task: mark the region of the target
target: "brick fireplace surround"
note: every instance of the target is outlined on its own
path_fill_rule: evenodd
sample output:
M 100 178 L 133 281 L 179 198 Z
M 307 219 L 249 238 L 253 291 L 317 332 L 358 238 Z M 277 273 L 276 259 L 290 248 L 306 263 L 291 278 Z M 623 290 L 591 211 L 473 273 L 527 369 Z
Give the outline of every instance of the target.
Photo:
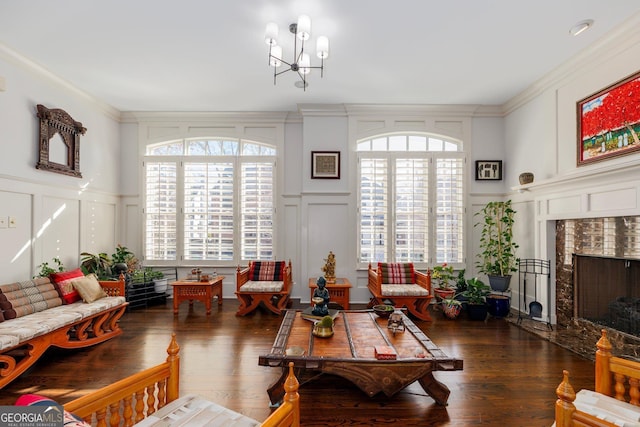
M 556 224 L 556 291 L 555 300 L 557 324 L 552 332 L 535 325 L 539 322 L 529 321 L 521 325 L 532 332 L 590 359 L 594 358 L 595 344 L 601 335 L 600 331 L 604 327 L 584 319 L 574 318 L 574 294 L 573 273 L 570 259 L 565 265 L 566 254 L 577 253 L 582 253 L 581 243 L 583 240 L 580 234 L 583 227 L 579 226 L 580 220 L 576 220 L 573 239 L 566 238 L 566 221 L 560 219 Z M 640 337 L 633 336 L 607 327 L 608 335 L 613 347 L 612 351 L 613 355 L 622 355 L 626 357 L 640 359 Z M 572 244 L 571 239 L 574 243 L 574 248 L 567 248 L 566 244 Z

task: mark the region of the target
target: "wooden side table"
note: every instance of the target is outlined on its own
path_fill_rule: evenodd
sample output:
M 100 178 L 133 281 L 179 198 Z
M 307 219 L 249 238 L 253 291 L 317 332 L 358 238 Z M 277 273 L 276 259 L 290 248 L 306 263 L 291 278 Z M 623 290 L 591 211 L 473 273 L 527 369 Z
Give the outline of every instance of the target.
M 350 293 L 350 289 L 352 286 L 348 279 L 344 278 L 336 278 L 336 283 L 331 284 L 327 283 L 325 288 L 329 291 L 330 299 L 330 303 L 333 302 L 338 304 L 345 310 L 349 310 Z M 317 278 L 309 278 L 310 298 L 313 298 L 313 293 L 317 286 L 316 284 Z
M 211 302 L 213 297 L 217 295 L 218 301 L 218 305 L 222 305 L 222 283 L 225 276 L 217 276 L 207 281 L 201 281 L 182 279 L 171 283 L 173 290 L 173 312 L 176 316 L 179 311 L 179 306 L 181 302 L 188 300 L 190 306 L 193 305 L 193 301 L 196 300 L 203 302 L 206 308 L 206 314 L 210 316 L 211 310 Z

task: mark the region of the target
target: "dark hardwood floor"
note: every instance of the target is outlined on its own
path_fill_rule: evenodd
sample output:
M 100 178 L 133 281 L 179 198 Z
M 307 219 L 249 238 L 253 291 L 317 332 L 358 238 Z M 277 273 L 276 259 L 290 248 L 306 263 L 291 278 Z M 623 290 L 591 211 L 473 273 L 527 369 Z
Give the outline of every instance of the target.
M 446 319 L 437 311 L 432 322 L 414 321 L 441 349 L 464 360 L 464 370 L 434 373 L 436 378 L 448 385 L 451 391 L 448 407 L 437 405 L 416 382 L 390 399 L 380 395 L 370 398 L 354 386 L 338 377 L 325 376 L 300 387 L 302 426 L 383 426 L 387 425 L 418 426 L 552 426 L 554 410 L 555 389 L 562 379 L 562 369 L 569 369 L 574 388 L 593 388 L 594 375 L 592 362 L 501 319 L 490 318 L 485 322 L 470 321 L 463 317 L 453 321 Z M 176 332 L 181 351 L 181 394 L 200 394 L 211 400 L 259 420 L 265 419 L 270 412 L 266 390 L 279 374 L 279 370 L 258 365 L 258 355 L 269 352 L 279 327 L 281 318 L 265 311 L 258 311 L 244 317 L 235 317 L 238 301 L 229 299 L 220 307 L 214 303 L 212 315 L 206 317 L 204 305 L 196 302 L 192 308 L 183 302 L 178 316 L 173 316 L 170 304 L 129 311 L 120 322 L 124 335 L 91 348 L 76 350 L 50 349 L 35 366 L 0 392 L 0 405 L 11 405 L 23 393 L 39 393 L 55 399 L 62 403 L 164 360 L 171 333 Z

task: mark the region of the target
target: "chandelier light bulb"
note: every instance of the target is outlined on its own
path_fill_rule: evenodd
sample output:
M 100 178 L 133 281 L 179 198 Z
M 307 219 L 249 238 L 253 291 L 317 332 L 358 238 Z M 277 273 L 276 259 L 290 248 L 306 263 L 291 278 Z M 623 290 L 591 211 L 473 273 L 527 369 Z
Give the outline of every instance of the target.
M 305 74 L 309 74 L 311 70 L 310 66 L 311 66 L 309 54 L 303 53 L 301 56 L 299 63 L 299 69 L 300 73 Z
M 311 21 L 309 16 L 305 15 L 299 15 L 297 23 L 297 35 L 299 39 L 305 41 L 310 38 L 311 30 Z
M 271 52 L 269 60 L 269 65 L 275 67 L 277 67 L 281 66 L 282 62 L 281 60 L 282 56 L 282 48 L 283 47 L 276 45 L 271 48 Z
M 327 58 L 329 55 L 329 41 L 327 37 L 325 36 L 319 36 L 317 40 L 317 57 L 323 59 Z
M 265 35 L 265 43 L 272 46 L 277 44 L 277 39 L 279 31 L 277 24 L 273 23 L 268 23 L 266 28 Z

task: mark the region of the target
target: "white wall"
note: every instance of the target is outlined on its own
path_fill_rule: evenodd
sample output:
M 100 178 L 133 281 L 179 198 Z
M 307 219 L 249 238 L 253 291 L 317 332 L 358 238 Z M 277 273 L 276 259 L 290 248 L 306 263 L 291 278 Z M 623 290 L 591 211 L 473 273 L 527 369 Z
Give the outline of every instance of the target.
M 551 265 L 555 266 L 555 250 L 554 221 L 560 219 L 633 215 L 640 215 L 640 153 L 609 159 L 586 166 L 577 167 L 577 102 L 640 70 L 640 17 L 634 17 L 589 50 L 564 65 L 510 103 L 504 123 L 507 143 L 506 158 L 522 172 L 529 171 L 535 174 L 534 184 L 521 186 L 514 180 L 508 196 L 513 198 L 524 214 L 517 217 L 517 221 L 526 223 L 526 228 L 518 227 L 516 238 L 518 242 L 524 242 L 523 256 L 551 260 Z M 549 315 L 555 323 L 554 285 L 549 296 L 544 288 L 541 297 L 543 301 L 549 300 L 551 304 L 543 308 L 543 317 Z M 555 278 L 552 267 L 552 284 Z
M 0 283 L 28 279 L 36 273 L 35 267 L 45 261 L 51 263 L 53 257 L 59 256 L 67 267 L 78 266 L 81 251 L 112 251 L 116 244 L 118 221 L 116 210 L 118 203 L 120 154 L 118 112 L 99 103 L 9 51 L 5 51 L 0 44 L 0 69 L 6 83 L 6 90 L 0 93 L 0 148 L 5 155 L 0 156 L 0 221 L 10 216 L 16 219 L 15 228 L 0 228 L 0 239 L 3 243 L 0 252 Z M 86 134 L 80 138 L 80 167 L 82 179 L 35 169 L 38 158 L 38 138 L 39 124 L 36 112 L 36 104 L 64 110 L 87 128 Z M 92 232 L 90 223 L 99 217 L 100 223 Z

